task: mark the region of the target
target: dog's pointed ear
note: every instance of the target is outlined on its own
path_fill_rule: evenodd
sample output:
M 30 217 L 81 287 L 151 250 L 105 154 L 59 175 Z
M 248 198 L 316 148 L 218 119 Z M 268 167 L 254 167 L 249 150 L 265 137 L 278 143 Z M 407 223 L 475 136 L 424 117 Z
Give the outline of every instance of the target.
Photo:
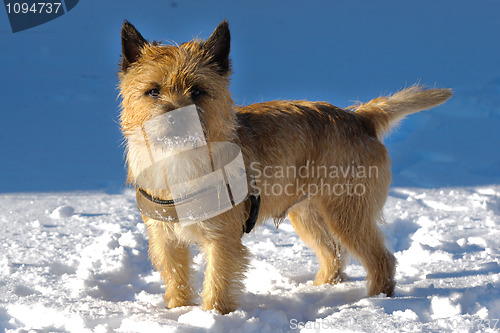
M 122 58 L 121 62 L 122 70 L 126 71 L 128 67 L 139 59 L 141 55 L 142 48 L 147 42 L 132 24 L 125 20 L 122 26 L 121 32 L 122 46 Z
M 219 74 L 224 76 L 230 73 L 230 61 L 229 57 L 230 49 L 230 34 L 229 25 L 227 20 L 223 20 L 217 27 L 213 32 L 209 38 L 203 43 L 203 47 L 207 52 L 211 58 L 211 61 L 217 65 Z

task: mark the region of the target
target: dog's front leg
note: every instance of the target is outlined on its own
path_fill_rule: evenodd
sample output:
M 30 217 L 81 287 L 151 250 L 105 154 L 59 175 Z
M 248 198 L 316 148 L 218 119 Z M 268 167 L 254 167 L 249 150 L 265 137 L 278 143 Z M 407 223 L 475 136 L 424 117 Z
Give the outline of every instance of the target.
M 184 243 L 177 238 L 171 224 L 144 218 L 147 227 L 149 238 L 149 255 L 152 262 L 155 267 L 160 273 L 165 283 L 166 288 L 164 297 L 168 308 L 192 305 L 193 291 L 190 282 L 190 275 L 191 271 L 190 262 L 191 258 L 188 244 Z
M 224 314 L 234 311 L 238 305 L 239 296 L 241 296 L 243 285 L 242 281 L 249 261 L 249 250 L 241 243 L 241 231 L 231 232 L 231 228 L 223 228 L 218 230 L 218 234 L 209 236 L 205 240 L 203 246 L 205 252 L 207 263 L 203 288 L 203 306 L 204 310 L 210 310 L 215 309 Z

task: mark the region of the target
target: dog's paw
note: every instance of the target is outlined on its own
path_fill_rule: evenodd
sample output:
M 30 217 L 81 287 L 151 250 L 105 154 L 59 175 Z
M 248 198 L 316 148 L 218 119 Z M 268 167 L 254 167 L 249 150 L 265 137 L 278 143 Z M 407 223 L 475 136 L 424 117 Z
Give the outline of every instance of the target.
M 167 308 L 169 309 L 186 306 L 192 306 L 197 305 L 197 304 L 191 301 L 190 298 L 182 297 L 168 297 L 170 298 L 165 297 L 165 301 L 167 304 Z
M 204 302 L 203 309 L 204 310 L 208 311 L 212 310 L 215 310 L 221 314 L 224 315 L 232 312 L 236 309 L 236 305 L 235 304 L 231 304 L 224 302 L 210 301 Z
M 380 294 L 384 294 L 388 297 L 390 297 L 394 296 L 394 292 L 396 284 L 396 282 L 392 279 L 386 279 L 385 283 L 377 285 L 378 284 L 371 283 L 368 290 L 368 295 L 371 296 L 375 296 Z
M 348 280 L 348 278 L 346 274 L 342 272 L 330 273 L 326 273 L 322 271 L 319 271 L 316 275 L 315 279 L 313 283 L 315 285 L 322 285 L 327 284 L 334 285 L 340 283 L 340 282 Z

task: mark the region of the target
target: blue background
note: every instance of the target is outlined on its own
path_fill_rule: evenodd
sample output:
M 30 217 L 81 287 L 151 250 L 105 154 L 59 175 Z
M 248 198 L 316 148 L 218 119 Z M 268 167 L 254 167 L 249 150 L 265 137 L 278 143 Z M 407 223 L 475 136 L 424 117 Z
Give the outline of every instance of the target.
M 134 24 L 147 39 L 182 42 L 198 37 L 206 38 L 222 19 L 227 18 L 231 27 L 233 70 L 232 92 L 238 105 L 275 99 L 324 100 L 341 107 L 390 93 L 417 82 L 430 86 L 454 88 L 455 96 L 444 106 L 409 117 L 386 141 L 393 158 L 394 186 L 439 187 L 500 183 L 499 131 L 500 119 L 500 1 L 482 0 L 356 1 L 199 1 L 79 1 L 75 8 L 61 17 L 38 27 L 12 34 L 5 10 L 0 10 L 0 104 L 0 192 L 99 190 L 117 192 L 123 188 L 125 177 L 122 139 L 117 122 L 119 109 L 116 73 L 120 54 L 120 28 L 124 18 Z

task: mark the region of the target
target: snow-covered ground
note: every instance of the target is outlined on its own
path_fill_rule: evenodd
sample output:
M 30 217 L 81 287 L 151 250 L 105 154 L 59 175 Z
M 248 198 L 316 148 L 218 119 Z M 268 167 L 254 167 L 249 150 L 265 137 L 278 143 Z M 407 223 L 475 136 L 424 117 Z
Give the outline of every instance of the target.
M 0 327 L 17 331 L 25 330 L 67 332 L 161 332 L 170 331 L 259 332 L 281 332 L 302 328 L 347 330 L 371 332 L 404 331 L 444 331 L 455 332 L 492 331 L 500 329 L 500 247 L 500 186 L 429 190 L 406 188 L 393 189 L 385 209 L 386 223 L 383 227 L 398 260 L 397 279 L 398 284 L 394 298 L 366 296 L 363 267 L 353 261 L 347 267 L 348 281 L 335 286 L 312 286 L 312 280 L 318 267 L 314 254 L 306 248 L 287 220 L 277 231 L 271 222 L 244 238 L 254 257 L 245 282 L 246 290 L 238 311 L 225 316 L 212 312 L 204 312 L 197 306 L 166 310 L 162 297 L 163 287 L 160 276 L 148 263 L 145 231 L 136 209 L 133 193 L 109 194 L 87 192 L 51 194 L 10 194 L 0 196 L 0 241 L 3 255 L 0 264 Z M 194 259 L 195 283 L 200 289 L 203 277 L 203 256 L 199 254 Z
M 11 34 L 5 11 L 0 9 L 0 203 L 0 330 L 19 332 L 172 332 L 223 332 L 336 331 L 384 332 L 388 331 L 467 332 L 500 330 L 500 115 L 500 0 L 347 1 L 259 0 L 245 2 L 229 0 L 138 1 L 134 0 L 108 1 L 86 0 L 58 19 L 27 31 Z M 149 39 L 183 42 L 196 36 L 206 37 L 223 18 L 229 19 L 232 35 L 233 80 L 231 88 L 237 103 L 246 104 L 273 99 L 295 99 L 324 100 L 342 107 L 395 91 L 416 82 L 432 86 L 453 88 L 455 96 L 443 106 L 410 117 L 386 140 L 393 162 L 394 183 L 385 209 L 387 242 L 398 258 L 395 297 L 366 297 L 363 267 L 353 260 L 347 267 L 348 281 L 335 286 L 312 286 L 312 280 L 318 267 L 314 254 L 302 244 L 287 220 L 276 230 L 271 221 L 243 239 L 254 255 L 247 277 L 245 294 L 237 311 L 225 316 L 201 310 L 199 306 L 165 310 L 162 281 L 147 259 L 147 238 L 130 189 L 124 187 L 123 148 L 116 120 L 118 112 L 116 68 L 120 52 L 119 28 L 126 17 Z M 196 286 L 201 289 L 204 262 L 201 253 L 194 260 Z

